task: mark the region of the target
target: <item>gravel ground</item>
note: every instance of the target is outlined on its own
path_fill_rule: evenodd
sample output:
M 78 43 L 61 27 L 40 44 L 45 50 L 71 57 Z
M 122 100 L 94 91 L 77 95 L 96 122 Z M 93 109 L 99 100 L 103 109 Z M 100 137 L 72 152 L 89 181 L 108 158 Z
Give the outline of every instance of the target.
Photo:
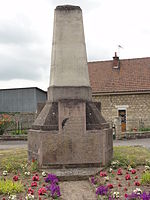
M 139 139 L 125 140 L 114 140 L 114 146 L 142 146 L 147 148 L 150 149 L 150 138 L 145 138 L 147 139 Z
M 114 140 L 114 146 L 135 146 L 139 145 L 147 148 L 150 149 L 150 138 L 145 138 L 147 139 L 140 139 L 124 140 Z M 0 149 L 5 149 L 20 148 L 27 148 L 27 141 L 0 141 Z
M 65 182 L 60 182 L 60 186 L 62 197 L 61 195 L 62 199 L 63 200 L 96 200 L 96 196 L 95 193 L 90 184 L 89 181 L 67 181 Z
M 0 150 L 5 149 L 20 148 L 27 148 L 27 141 L 0 141 Z

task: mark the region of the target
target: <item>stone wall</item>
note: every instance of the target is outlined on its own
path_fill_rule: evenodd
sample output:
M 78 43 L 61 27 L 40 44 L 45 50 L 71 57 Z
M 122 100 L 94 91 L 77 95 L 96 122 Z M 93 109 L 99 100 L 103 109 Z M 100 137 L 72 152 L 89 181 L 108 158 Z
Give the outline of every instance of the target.
M 114 94 L 116 95 L 93 95 L 93 100 L 97 102 L 101 102 L 101 112 L 106 121 L 112 124 L 113 124 L 116 119 L 118 116 L 118 109 L 122 109 L 120 108 L 126 109 L 126 130 L 129 131 L 132 129 L 136 128 L 138 129 L 141 127 L 149 127 L 150 129 L 150 94 L 125 94 L 119 95 Z
M 35 113 L 8 113 L 6 114 L 10 116 L 12 121 L 13 121 L 13 123 L 9 128 L 8 126 L 8 130 L 24 129 L 30 129 L 35 119 L 37 114 Z

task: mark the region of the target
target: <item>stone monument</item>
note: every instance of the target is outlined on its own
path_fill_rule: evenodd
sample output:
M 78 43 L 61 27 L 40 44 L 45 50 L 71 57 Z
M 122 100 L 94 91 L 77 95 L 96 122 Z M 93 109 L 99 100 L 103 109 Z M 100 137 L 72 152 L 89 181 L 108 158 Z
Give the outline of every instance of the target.
M 78 166 L 79 167 L 99 166 L 107 164 L 112 159 L 113 146 L 112 131 L 102 116 L 96 104 L 92 102 L 92 97 L 89 79 L 87 61 L 83 24 L 81 7 L 69 5 L 65 5 L 63 6 L 57 6 L 54 15 L 54 24 L 52 48 L 51 64 L 50 83 L 48 90 L 48 99 L 44 107 L 36 119 L 31 129 L 28 134 L 28 151 L 29 161 L 33 158 L 38 160 L 40 167 L 44 167 L 46 166 L 54 168 L 74 167 Z

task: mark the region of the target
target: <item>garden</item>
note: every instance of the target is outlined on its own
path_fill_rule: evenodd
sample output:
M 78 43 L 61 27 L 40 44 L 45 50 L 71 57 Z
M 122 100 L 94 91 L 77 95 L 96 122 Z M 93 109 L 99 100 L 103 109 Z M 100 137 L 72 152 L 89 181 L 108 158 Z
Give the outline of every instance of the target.
M 119 199 L 121 200 L 126 199 L 141 199 L 146 200 L 150 199 L 150 151 L 144 148 L 136 146 L 138 147 L 114 147 L 114 156 L 113 160 L 110 165 L 105 168 L 95 176 L 89 178 L 89 181 L 96 195 L 97 199 L 106 199 L 110 200 Z M 62 199 L 61 194 L 61 188 L 59 185 L 59 181 L 55 174 L 48 174 L 44 171 L 39 170 L 37 161 L 33 159 L 30 163 L 27 160 L 27 150 L 23 149 L 17 149 L 13 150 L 0 150 L 0 199 L 5 200 L 9 199 L 12 200 L 25 200 L 34 199 L 38 200 L 51 199 Z

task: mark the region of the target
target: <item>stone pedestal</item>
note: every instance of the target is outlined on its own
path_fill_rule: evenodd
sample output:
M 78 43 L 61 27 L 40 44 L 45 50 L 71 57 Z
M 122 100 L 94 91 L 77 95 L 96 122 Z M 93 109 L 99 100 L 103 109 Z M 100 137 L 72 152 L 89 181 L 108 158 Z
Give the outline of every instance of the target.
M 66 167 L 91 167 L 105 165 L 111 160 L 113 151 L 113 144 L 112 131 L 96 106 L 92 101 L 91 89 L 89 81 L 85 43 L 83 27 L 82 14 L 80 7 L 74 6 L 59 6 L 55 9 L 54 26 L 54 30 L 52 50 L 51 75 L 50 84 L 48 91 L 48 101 L 38 116 L 28 134 L 28 149 L 29 161 L 33 158 L 37 159 L 41 167 L 63 168 Z

